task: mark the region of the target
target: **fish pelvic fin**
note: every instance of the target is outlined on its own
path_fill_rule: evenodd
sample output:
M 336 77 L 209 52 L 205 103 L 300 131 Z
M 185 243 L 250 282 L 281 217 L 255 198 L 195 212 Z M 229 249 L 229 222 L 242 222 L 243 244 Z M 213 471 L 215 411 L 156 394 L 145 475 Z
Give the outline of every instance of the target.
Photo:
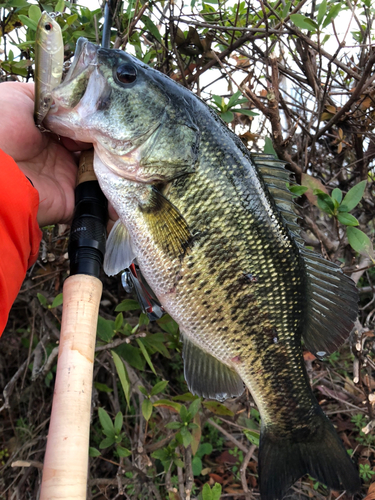
M 126 268 L 128 268 L 136 257 L 136 255 L 132 247 L 130 235 L 126 227 L 119 218 L 112 229 L 107 240 L 103 267 L 105 272 L 109 276 L 114 276 Z
M 228 398 L 240 396 L 244 391 L 244 385 L 242 380 L 236 372 L 203 350 L 184 335 L 183 337 L 184 376 L 191 393 L 203 397 L 223 401 Z
M 355 285 L 351 278 L 345 275 L 338 266 L 315 253 L 301 247 L 300 252 L 305 265 L 307 280 L 307 297 L 308 297 L 306 318 L 302 335 L 306 348 L 318 357 L 322 357 L 335 351 L 345 340 L 354 326 L 358 310 L 358 293 Z
M 294 430 L 284 437 L 274 429 L 270 427 L 262 428 L 260 437 L 259 460 L 260 490 L 262 500 L 282 500 L 288 489 L 300 478 L 305 474 L 309 474 L 323 484 L 334 490 L 345 490 L 350 494 L 356 493 L 359 489 L 361 484 L 358 472 L 331 423 L 320 410 L 309 427 L 305 426 Z

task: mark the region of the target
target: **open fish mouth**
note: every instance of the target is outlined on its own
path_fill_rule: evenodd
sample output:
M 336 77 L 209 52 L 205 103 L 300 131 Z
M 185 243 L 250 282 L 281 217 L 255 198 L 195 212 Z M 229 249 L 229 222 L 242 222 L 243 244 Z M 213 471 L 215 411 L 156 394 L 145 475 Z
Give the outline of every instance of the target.
M 76 48 L 73 60 L 70 67 L 68 72 L 65 77 L 63 84 L 67 83 L 71 81 L 79 75 L 82 71 L 86 69 L 90 66 L 96 66 L 97 62 L 97 56 L 98 46 L 88 41 L 86 38 L 80 37 L 77 42 Z

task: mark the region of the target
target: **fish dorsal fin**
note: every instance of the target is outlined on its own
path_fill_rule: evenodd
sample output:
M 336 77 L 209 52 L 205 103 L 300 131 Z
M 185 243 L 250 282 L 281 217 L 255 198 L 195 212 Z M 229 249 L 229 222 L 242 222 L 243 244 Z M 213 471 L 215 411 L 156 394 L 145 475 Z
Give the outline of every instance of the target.
M 255 164 L 275 203 L 280 212 L 287 227 L 293 234 L 293 236 L 297 242 L 303 245 L 303 241 L 300 235 L 300 228 L 297 222 L 298 216 L 295 210 L 295 204 L 293 200 L 293 195 L 285 185 L 291 181 L 291 173 L 285 169 L 286 162 L 279 160 L 272 155 L 268 154 L 255 153 L 251 153 L 251 157 Z
M 300 235 L 300 229 L 297 223 L 297 216 L 292 194 L 286 187 L 286 183 L 290 181 L 290 174 L 285 168 L 285 162 L 276 159 L 273 155 L 259 154 L 251 154 L 251 157 L 256 165 L 261 176 L 268 188 L 286 224 L 299 248 L 300 254 L 304 261 L 306 272 L 307 301 L 306 312 L 302 336 L 308 349 L 320 358 L 334 351 L 344 342 L 354 325 L 358 309 L 358 294 L 354 282 L 335 264 L 326 260 L 318 254 L 304 248 L 304 242 Z
M 157 245 L 172 258 L 182 258 L 188 250 L 192 243 L 192 236 L 186 221 L 177 208 L 161 193 L 156 188 L 152 186 L 148 198 L 140 205 L 140 209 L 143 213 L 144 219 Z
M 106 250 L 103 267 L 105 272 L 109 277 L 117 274 L 130 266 L 132 262 L 136 257 L 135 253 L 132 247 L 129 233 L 127 229 L 120 219 L 118 219 L 112 229 L 107 240 L 106 246 Z
M 320 358 L 335 351 L 345 340 L 354 326 L 358 310 L 358 292 L 354 283 L 336 264 L 326 260 L 321 256 L 309 250 L 300 247 L 300 253 L 304 260 L 307 276 L 307 312 L 305 317 L 303 337 L 307 349 Z
M 207 398 L 223 401 L 228 398 L 240 396 L 244 390 L 244 385 L 242 380 L 238 374 L 230 368 L 222 363 L 211 355 L 204 351 L 184 335 L 183 336 L 184 376 L 191 393 Z

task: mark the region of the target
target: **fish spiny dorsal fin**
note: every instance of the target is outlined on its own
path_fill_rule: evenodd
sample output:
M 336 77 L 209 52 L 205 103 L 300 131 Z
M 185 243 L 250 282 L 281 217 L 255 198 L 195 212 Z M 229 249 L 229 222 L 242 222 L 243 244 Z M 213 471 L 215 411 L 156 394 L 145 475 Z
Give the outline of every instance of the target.
M 307 276 L 307 312 L 304 327 L 303 337 L 307 349 L 319 357 L 322 357 L 335 351 L 346 339 L 354 326 L 358 310 L 358 292 L 354 283 L 337 265 L 325 259 L 321 256 L 307 249 L 300 247 L 300 253 L 304 260 Z
M 291 182 L 291 172 L 285 169 L 286 162 L 279 160 L 272 155 L 268 154 L 255 153 L 251 153 L 251 157 L 255 164 L 274 201 L 282 216 L 286 225 L 291 232 L 297 243 L 303 246 L 303 241 L 300 235 L 300 228 L 297 222 L 298 216 L 295 210 L 295 205 L 292 193 L 287 189 L 286 184 Z
M 244 385 L 242 380 L 237 373 L 203 350 L 184 335 L 182 335 L 183 341 L 184 376 L 191 393 L 207 398 L 223 401 L 228 398 L 240 396 L 244 390 Z

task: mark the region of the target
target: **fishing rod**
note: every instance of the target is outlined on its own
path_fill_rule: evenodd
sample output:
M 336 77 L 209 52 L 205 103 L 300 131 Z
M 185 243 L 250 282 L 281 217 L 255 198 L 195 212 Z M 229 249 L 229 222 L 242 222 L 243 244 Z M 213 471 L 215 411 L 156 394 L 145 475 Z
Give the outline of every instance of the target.
M 68 249 L 70 261 L 70 276 L 65 280 L 63 288 L 63 310 L 57 370 L 50 424 L 43 470 L 40 500 L 86 499 L 87 487 L 89 441 L 93 371 L 98 314 L 102 290 L 102 283 L 98 277 L 104 260 L 108 214 L 107 200 L 101 191 L 93 169 L 93 149 L 81 153 L 78 172 L 78 180 L 75 192 L 75 210 L 72 224 Z M 110 33 L 112 20 L 110 0 L 106 0 L 102 41 L 102 48 L 110 48 Z

